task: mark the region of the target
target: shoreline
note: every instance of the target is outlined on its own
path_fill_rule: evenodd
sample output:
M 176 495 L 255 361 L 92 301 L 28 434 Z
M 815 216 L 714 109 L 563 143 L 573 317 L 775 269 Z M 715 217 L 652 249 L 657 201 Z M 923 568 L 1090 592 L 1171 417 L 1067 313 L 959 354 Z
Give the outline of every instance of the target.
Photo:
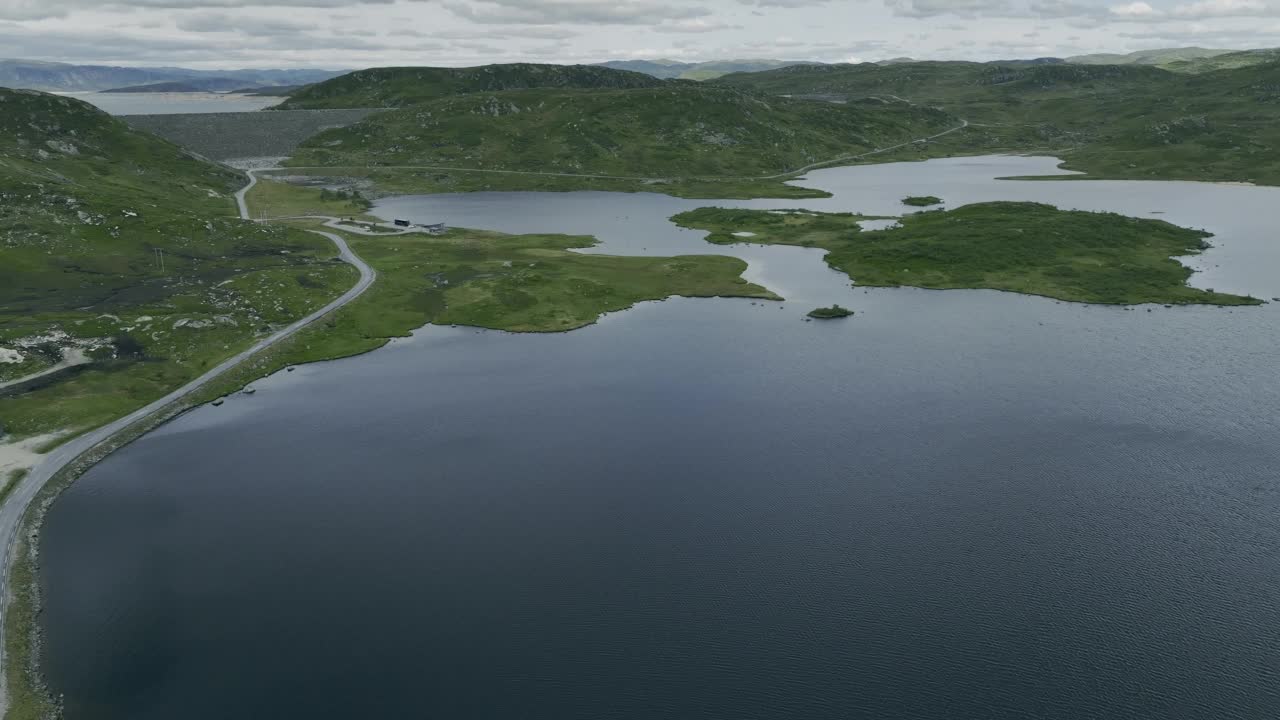
M 35 621 L 39 606 L 39 589 L 33 573 L 38 569 L 38 537 L 45 510 L 62 489 L 103 458 L 138 437 L 201 402 L 203 391 L 230 377 L 264 353 L 364 294 L 374 284 L 378 273 L 351 250 L 344 239 L 333 233 L 312 229 L 335 244 L 342 260 L 356 267 L 361 275 L 355 285 L 326 305 L 273 334 L 256 342 L 202 375 L 161 398 L 114 421 L 80 435 L 43 455 L 13 486 L 0 509 L 0 536 L 4 537 L 4 561 L 0 573 L 0 717 L 8 717 L 16 697 L 41 712 L 56 711 L 55 699 L 48 697 L 38 666 L 39 628 Z M 240 200 L 241 219 L 249 220 L 247 206 Z M 240 198 L 255 183 L 251 182 L 241 192 Z
M 32 494 L 22 512 L 20 524 L 6 547 L 6 564 L 0 582 L 6 581 L 0 645 L 0 662 L 10 660 L 0 681 L 0 715 L 12 709 L 15 690 L 21 685 L 24 692 L 45 694 L 44 700 L 53 708 L 54 698 L 48 698 L 39 666 L 40 628 L 35 622 L 39 609 L 39 534 L 46 512 L 56 498 L 85 472 L 117 450 L 207 401 L 206 392 L 214 385 L 228 381 L 237 382 L 236 373 L 245 371 L 257 378 L 264 362 L 270 362 L 272 352 L 285 348 L 291 333 L 271 336 L 267 344 L 253 347 L 207 374 L 162 399 L 170 402 L 157 406 L 158 401 L 107 426 L 114 430 L 99 438 L 97 430 L 86 435 L 94 440 L 57 466 Z M 251 182 L 235 194 L 243 218 L 249 215 L 247 194 L 257 182 L 256 172 L 262 168 L 246 172 Z M 300 330 L 329 315 L 342 306 L 330 304 L 290 327 Z M 1072 302 L 1033 293 L 991 288 L 973 288 L 1041 297 L 1059 302 Z M 533 332 L 560 333 L 578 329 L 569 328 Z M 369 353 L 377 347 L 361 350 L 352 355 Z M 1124 304 L 1085 302 L 1081 304 L 1118 305 Z M 19 481 L 15 486 L 30 484 L 28 479 Z M 336 218 L 315 218 L 337 223 Z M 336 227 L 341 230 L 360 233 L 350 228 Z M 23 684 L 11 678 L 16 672 Z M 338 358 L 326 357 L 314 361 L 325 361 Z M 124 425 L 117 426 L 118 422 L 132 419 Z M 643 302 L 663 302 L 664 298 Z

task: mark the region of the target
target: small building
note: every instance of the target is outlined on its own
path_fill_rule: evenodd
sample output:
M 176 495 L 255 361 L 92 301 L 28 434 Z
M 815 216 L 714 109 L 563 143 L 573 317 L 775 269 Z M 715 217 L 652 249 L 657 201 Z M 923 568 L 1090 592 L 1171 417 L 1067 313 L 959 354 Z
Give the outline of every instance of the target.
M 394 219 L 394 225 L 398 227 L 402 227 L 406 228 L 411 227 L 411 222 L 407 220 L 399 219 Z
M 433 235 L 439 235 L 444 234 L 447 230 L 445 223 L 437 223 L 435 224 L 429 224 L 421 226 L 428 232 Z

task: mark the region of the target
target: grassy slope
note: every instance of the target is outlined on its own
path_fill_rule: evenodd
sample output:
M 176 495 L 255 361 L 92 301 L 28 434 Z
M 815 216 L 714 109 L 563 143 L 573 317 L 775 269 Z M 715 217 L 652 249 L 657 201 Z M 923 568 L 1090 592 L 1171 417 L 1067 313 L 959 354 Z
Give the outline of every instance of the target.
M 242 176 L 192 157 L 171 144 L 137 132 L 83 102 L 49 95 L 0 90 L 0 347 L 13 348 L 25 338 L 66 332 L 68 342 L 97 347 L 98 361 L 77 373 L 51 377 L 41 388 L 0 390 L 0 414 L 5 430 L 19 437 L 98 425 L 166 393 L 232 353 L 268 327 L 287 323 L 321 304 L 354 281 L 354 272 L 346 265 L 332 262 L 333 247 L 321 238 L 291 229 L 262 227 L 233 218 L 232 190 L 243 183 Z M 6 378 L 25 376 L 48 361 L 4 367 Z M 138 342 L 133 348 L 119 346 L 125 335 Z M 155 250 L 164 250 L 164 270 L 160 269 Z
M 355 126 L 323 132 L 304 143 L 289 164 L 300 166 L 416 165 L 665 178 L 699 176 L 753 176 L 780 173 L 839 155 L 865 151 L 935 133 L 957 124 L 945 113 L 898 103 L 836 105 L 757 96 L 732 90 L 688 84 L 674 84 L 656 88 L 625 90 L 527 90 L 457 96 L 371 117 Z
M 426 67 L 380 68 L 358 71 L 306 87 L 295 93 L 276 109 L 383 108 L 400 108 L 462 94 L 536 88 L 583 88 L 614 89 L 656 87 L 666 82 L 637 72 L 594 66 L 563 66 L 519 63 L 465 68 L 434 68 Z
M 877 231 L 859 231 L 857 216 L 801 213 L 783 215 L 760 211 L 701 208 L 672 218 L 681 226 L 711 231 L 708 241 L 724 243 L 739 241 L 732 232 L 754 232 L 751 242 L 814 246 L 828 249 L 827 262 L 866 286 L 909 286 L 938 289 L 991 288 L 1081 302 L 1119 304 L 1159 303 L 1239 305 L 1259 303 L 1255 299 L 1204 291 L 1187 286 L 1191 271 L 1171 257 L 1198 253 L 1206 247 L 1204 233 L 1153 220 L 1135 219 L 1113 214 L 1058 210 L 1050 206 L 1031 203 L 996 202 L 965 206 L 948 212 L 924 212 L 904 217 L 900 228 Z
M 1249 67 L 1274 62 L 1280 59 L 1280 49 L 1257 49 L 1225 53 L 1209 57 L 1181 59 L 1162 63 L 1158 66 L 1174 72 L 1195 74 L 1219 70 Z
M 1110 66 L 1053 65 L 1020 67 L 966 63 L 915 63 L 886 66 L 869 65 L 793 68 L 763 73 L 726 76 L 716 83 L 774 93 L 828 93 L 857 97 L 892 94 L 912 101 L 941 106 L 976 125 L 926 148 L 913 148 L 897 157 L 917 157 L 1005 150 L 1063 153 L 1069 167 L 1098 177 L 1243 181 L 1280 185 L 1280 62 L 1186 76 L 1142 65 Z
M 1162 66 L 1170 63 L 1211 58 L 1233 52 L 1225 49 L 1211 49 L 1195 47 L 1185 47 L 1181 48 L 1166 48 L 1140 51 L 1124 54 L 1102 53 L 1075 56 L 1067 58 L 1067 62 L 1077 64 L 1108 65 L 1136 64 Z
M 273 179 L 268 175 L 259 177 L 259 182 L 249 191 L 246 198 L 257 219 L 272 219 L 315 215 L 357 219 L 363 221 L 382 222 L 378 218 L 365 214 L 371 205 L 361 197 L 346 199 L 325 195 L 313 188 L 288 183 Z

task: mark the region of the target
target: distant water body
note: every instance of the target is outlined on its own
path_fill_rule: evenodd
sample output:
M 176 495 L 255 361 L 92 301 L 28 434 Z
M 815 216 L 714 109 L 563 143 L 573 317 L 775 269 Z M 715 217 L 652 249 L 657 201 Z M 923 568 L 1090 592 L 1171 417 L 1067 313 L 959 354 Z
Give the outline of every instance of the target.
M 113 115 L 140 115 L 202 113 L 252 112 L 277 105 L 286 98 L 214 93 L 70 93 L 66 95 L 88 102 Z
M 525 335 L 434 327 L 360 358 L 309 366 L 256 383 L 259 392 L 193 411 L 107 459 L 55 502 L 42 537 L 46 674 L 72 720 L 259 717 L 820 719 L 1121 718 L 1236 720 L 1280 717 L 1280 457 L 1279 308 L 1108 308 L 988 291 L 858 290 L 806 248 L 712 246 L 665 220 L 675 210 L 705 204 L 653 195 L 503 193 L 385 200 L 378 213 L 508 230 L 599 233 L 606 253 L 732 253 L 749 259 L 751 276 L 789 297 L 787 302 L 676 299 L 644 304 L 567 335 Z M 1175 183 L 996 182 L 994 176 L 1044 173 L 1053 163 L 1037 158 L 982 158 L 817 171 L 805 182 L 833 190 L 833 200 L 722 203 L 888 212 L 906 195 L 935 194 L 955 204 L 1002 196 L 1168 219 L 1218 233 L 1196 282 L 1268 297 L 1280 294 L 1273 212 L 1280 190 Z M 803 313 L 834 301 L 858 311 L 850 320 L 806 324 Z

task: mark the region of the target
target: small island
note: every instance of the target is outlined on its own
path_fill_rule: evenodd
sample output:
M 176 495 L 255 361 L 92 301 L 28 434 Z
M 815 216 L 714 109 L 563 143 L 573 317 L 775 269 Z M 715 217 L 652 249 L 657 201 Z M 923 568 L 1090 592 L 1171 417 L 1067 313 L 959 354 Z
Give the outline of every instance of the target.
M 902 200 L 902 204 L 915 207 L 927 207 L 942 204 L 944 200 L 935 196 L 910 196 Z
M 830 307 L 818 308 L 813 310 L 808 313 L 808 317 L 816 319 L 835 319 L 848 317 L 854 314 L 854 311 L 845 308 L 837 304 L 834 304 Z
M 827 249 L 826 262 L 864 287 L 910 286 L 933 289 L 993 289 L 1043 296 L 1074 302 L 1129 305 L 1147 303 L 1174 304 L 1255 305 L 1262 302 L 1255 298 L 1221 293 L 1188 286 L 1193 271 L 1174 258 L 1197 254 L 1208 248 L 1207 233 L 1152 219 L 1138 219 L 1117 214 L 1061 210 L 1049 205 L 1025 202 L 986 202 L 945 210 L 907 214 L 896 228 L 863 231 L 859 224 L 866 216 L 799 211 L 700 208 L 677 215 L 671 220 L 683 227 L 709 231 L 708 242 L 735 242 L 734 232 L 754 232 L 751 243 L 794 245 Z

